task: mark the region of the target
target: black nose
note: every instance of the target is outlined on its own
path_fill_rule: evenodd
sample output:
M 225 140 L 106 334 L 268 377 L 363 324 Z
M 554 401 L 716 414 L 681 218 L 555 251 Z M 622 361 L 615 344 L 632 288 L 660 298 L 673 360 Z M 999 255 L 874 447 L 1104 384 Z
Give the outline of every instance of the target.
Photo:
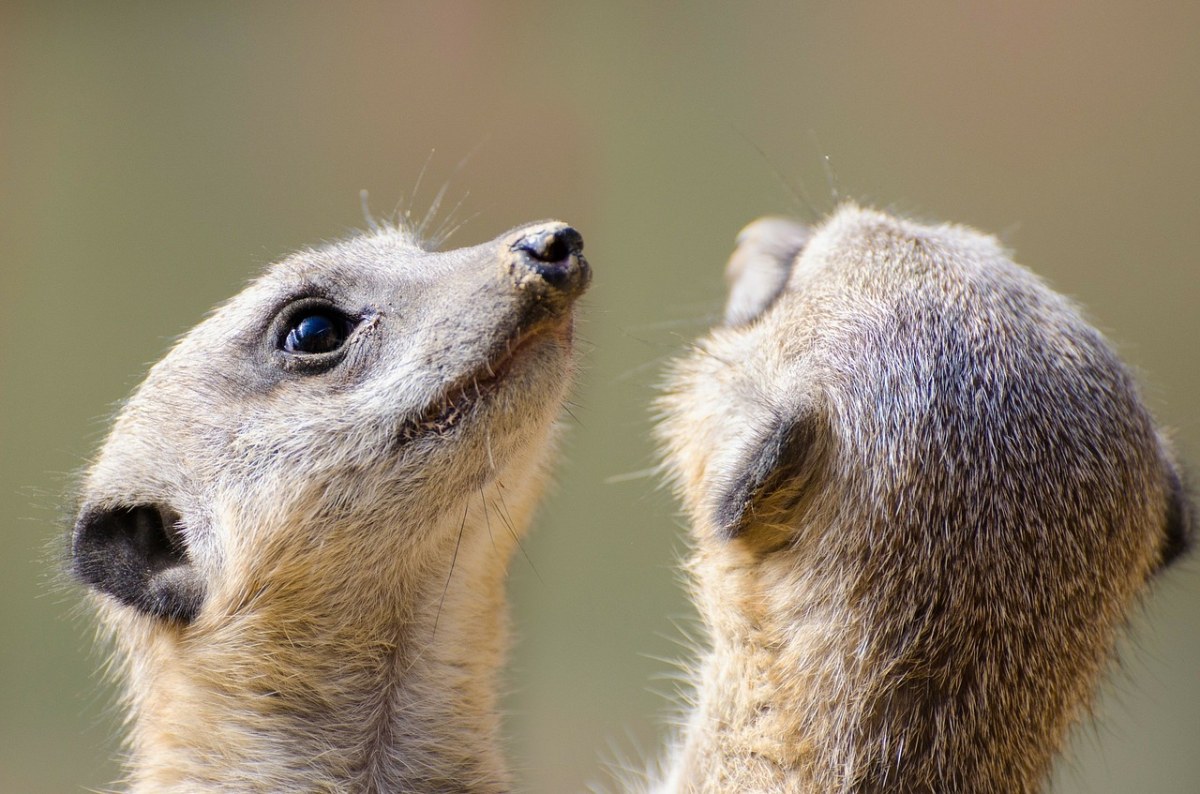
M 512 246 L 514 250 L 525 252 L 528 256 L 528 266 L 542 277 L 546 283 L 555 288 L 562 288 L 568 284 L 572 277 L 587 267 L 580 257 L 583 247 L 582 236 L 573 228 L 565 226 L 559 226 L 536 230 L 518 239 Z

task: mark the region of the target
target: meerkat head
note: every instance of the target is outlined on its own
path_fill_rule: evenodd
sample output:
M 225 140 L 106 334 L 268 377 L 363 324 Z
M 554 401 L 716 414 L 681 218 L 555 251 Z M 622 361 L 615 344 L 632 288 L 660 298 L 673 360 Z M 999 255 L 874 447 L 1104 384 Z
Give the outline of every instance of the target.
M 702 544 L 734 542 L 765 548 L 794 548 L 834 528 L 863 554 L 905 541 L 918 549 L 926 532 L 977 548 L 1008 543 L 1007 557 L 1042 555 L 1069 567 L 1096 558 L 1134 580 L 1177 557 L 1189 545 L 1189 509 L 1171 453 L 1156 431 L 1127 370 L 1073 306 L 1008 257 L 994 239 L 959 226 L 923 226 L 848 204 L 814 229 L 778 217 L 758 220 L 742 230 L 726 272 L 730 290 L 723 321 L 676 366 L 661 404 L 665 457 Z
M 572 305 L 591 277 L 578 232 L 558 222 L 521 227 L 481 246 L 445 252 L 424 251 L 409 235 L 393 229 L 298 253 L 278 263 L 180 340 L 121 409 L 111 433 L 84 481 L 71 543 L 74 572 L 121 613 L 186 625 L 210 611 L 227 614 L 272 587 L 317 587 L 316 570 L 338 570 L 343 577 L 377 566 L 382 582 L 463 518 L 465 498 L 507 471 L 514 461 L 537 457 L 561 408 L 572 370 Z M 506 483 L 517 498 L 538 480 L 536 468 Z
M 692 524 L 694 593 L 711 640 L 676 777 L 696 785 L 729 773 L 741 790 L 1036 791 L 1069 725 L 1083 712 L 1131 605 L 1152 575 L 1188 547 L 1190 514 L 1172 455 L 1144 407 L 1130 373 L 1072 305 L 1010 259 L 993 239 L 963 227 L 922 225 L 846 205 L 813 229 L 775 218 L 745 228 L 728 267 L 730 290 L 724 319 L 671 372 L 658 429 L 667 465 Z

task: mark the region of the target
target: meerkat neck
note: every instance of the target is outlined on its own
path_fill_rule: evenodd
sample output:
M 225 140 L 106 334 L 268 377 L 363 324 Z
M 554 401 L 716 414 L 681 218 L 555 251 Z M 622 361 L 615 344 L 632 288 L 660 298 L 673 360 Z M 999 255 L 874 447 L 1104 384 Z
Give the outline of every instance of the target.
M 878 791 L 1037 792 L 1044 785 L 1052 759 L 1099 669 L 1099 662 L 1079 660 L 1080 669 L 1055 676 L 1063 661 L 1014 660 L 1005 679 L 980 674 L 979 658 L 1011 658 L 1022 641 L 1021 627 L 991 624 L 990 635 L 948 617 L 936 604 L 924 612 L 845 574 L 839 566 L 815 562 L 808 567 L 794 559 L 749 561 L 749 552 L 700 550 L 692 563 L 698 606 L 710 634 L 710 646 L 698 662 L 695 707 L 684 726 L 667 789 L 677 791 L 763 790 L 821 792 Z
M 698 661 L 695 676 L 695 708 L 691 710 L 671 763 L 666 790 L 675 791 L 774 790 L 826 792 L 841 789 L 817 787 L 819 767 L 828 762 L 826 745 L 834 716 L 833 691 L 838 687 L 840 647 L 852 642 L 843 625 L 832 630 L 840 612 L 827 593 L 812 592 L 807 600 L 793 596 L 784 616 L 771 601 L 761 567 L 737 559 L 738 554 L 725 555 L 699 550 L 690 565 L 696 602 L 709 634 L 709 646 Z
M 505 569 L 517 536 L 502 522 L 511 522 L 492 486 L 458 515 L 440 547 L 409 563 L 403 577 L 366 569 L 351 588 L 315 578 L 279 577 L 291 586 L 207 627 L 202 617 L 184 634 L 151 629 L 132 640 L 137 653 L 127 652 L 133 719 L 131 764 L 133 791 L 465 791 L 494 792 L 511 788 L 501 753 L 496 680 L 506 647 Z M 363 581 L 380 585 L 365 590 Z

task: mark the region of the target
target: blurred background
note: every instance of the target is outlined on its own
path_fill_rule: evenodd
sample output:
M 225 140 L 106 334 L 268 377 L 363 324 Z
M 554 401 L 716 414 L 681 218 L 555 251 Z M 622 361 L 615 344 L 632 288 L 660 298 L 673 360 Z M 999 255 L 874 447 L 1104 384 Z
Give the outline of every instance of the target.
M 586 358 L 559 480 L 511 574 L 518 638 L 511 665 L 508 730 L 521 791 L 576 791 L 606 779 L 606 761 L 640 766 L 660 748 L 673 668 L 691 618 L 674 566 L 684 550 L 674 501 L 642 472 L 653 463 L 648 405 L 664 361 L 711 322 L 723 299 L 721 269 L 739 227 L 764 212 L 816 219 L 845 197 L 998 232 L 1024 262 L 1080 301 L 1144 376 L 1149 401 L 1194 467 L 1200 467 L 1200 4 L 1187 2 L 833 3 L 606 3 L 0 3 L 0 532 L 0 793 L 102 790 L 114 779 L 119 722 L 79 598 L 56 571 L 68 491 L 118 403 L 175 338 L 266 264 L 296 248 L 344 236 L 364 226 L 360 189 L 377 215 L 401 206 L 423 214 L 442 185 L 463 226 L 450 244 L 474 244 L 531 219 L 562 217 L 582 230 L 596 275 L 580 328 Z M 1054 777 L 1053 792 L 1200 791 L 1200 563 L 1191 559 L 1163 578 L 1143 607 L 1092 723 L 1078 730 Z

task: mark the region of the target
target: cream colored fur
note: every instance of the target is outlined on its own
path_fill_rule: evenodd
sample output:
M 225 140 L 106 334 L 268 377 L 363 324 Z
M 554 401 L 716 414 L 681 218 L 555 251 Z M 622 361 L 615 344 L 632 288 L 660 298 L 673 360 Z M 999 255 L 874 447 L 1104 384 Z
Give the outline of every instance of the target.
M 508 643 L 504 588 L 507 564 L 543 487 L 559 413 L 573 372 L 571 304 L 587 284 L 587 266 L 576 250 L 561 262 L 565 282 L 554 285 L 536 273 L 519 241 L 562 224 L 542 224 L 513 231 L 477 248 L 441 253 L 424 251 L 409 235 L 390 228 L 279 262 L 180 341 L 123 408 L 82 489 L 81 517 L 140 504 L 172 510 L 189 562 L 170 575 L 195 576 L 204 603 L 192 621 L 165 619 L 100 593 L 94 598 L 115 645 L 129 712 L 129 790 L 136 792 L 497 792 L 512 785 L 500 750 L 496 676 Z M 326 372 L 299 375 L 277 350 L 271 322 L 290 301 L 314 293 L 362 315 L 340 364 Z M 102 559 L 77 564 L 85 578 L 106 576 Z
M 731 262 L 727 319 L 674 368 L 660 431 L 672 475 L 692 521 L 694 594 L 712 644 L 698 662 L 695 701 L 660 786 L 666 792 L 1037 792 L 1068 727 L 1083 713 L 1130 606 L 1158 568 L 1186 544 L 1187 514 L 1174 464 L 1123 366 L 1077 312 L 984 236 L 962 227 L 923 226 L 847 205 L 814 231 L 772 218 L 748 227 Z M 172 517 L 172 542 L 186 549 L 186 564 L 169 566 L 155 582 L 199 608 L 180 620 L 98 593 L 95 601 L 115 644 L 130 713 L 129 784 L 134 792 L 264 792 L 505 791 L 512 785 L 499 749 L 495 678 L 506 645 L 504 571 L 538 499 L 571 369 L 570 311 L 588 272 L 577 256 L 562 287 L 533 272 L 516 242 L 542 227 L 529 227 L 473 249 L 434 255 L 394 229 L 285 259 L 186 336 L 152 372 L 122 411 L 83 486 L 76 547 L 96 516 L 146 505 Z M 300 374 L 273 351 L 273 319 L 297 296 L 325 294 L 361 315 L 341 365 L 319 375 Z M 85 579 L 103 562 L 89 557 L 78 569 Z

